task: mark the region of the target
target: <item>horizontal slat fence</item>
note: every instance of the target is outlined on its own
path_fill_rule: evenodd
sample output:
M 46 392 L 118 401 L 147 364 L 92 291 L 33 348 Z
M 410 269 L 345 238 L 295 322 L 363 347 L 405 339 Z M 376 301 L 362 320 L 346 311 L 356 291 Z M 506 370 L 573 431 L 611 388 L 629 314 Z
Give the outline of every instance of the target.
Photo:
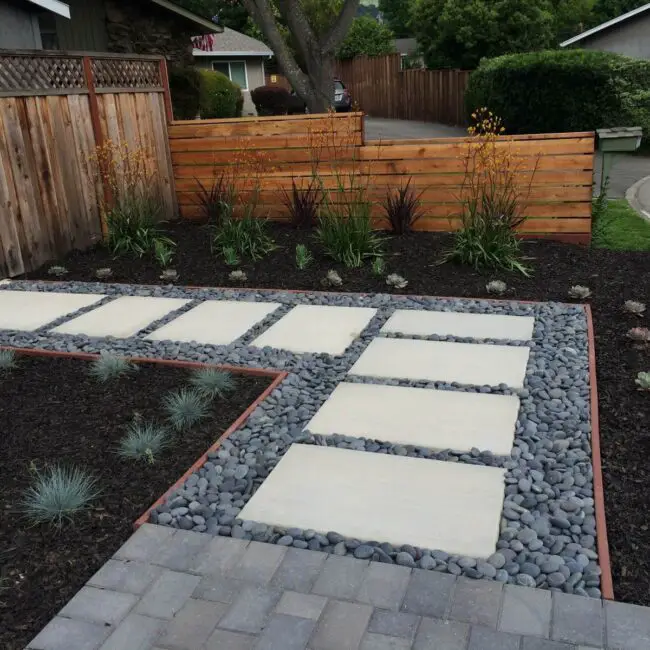
M 86 248 L 101 238 L 102 232 L 99 205 L 106 195 L 104 184 L 98 181 L 94 162 L 95 147 L 111 141 L 118 146 L 126 143 L 131 152 L 141 148 L 156 191 L 163 204 L 162 218 L 170 219 L 177 213 L 167 130 L 168 106 L 166 91 L 164 61 L 161 57 L 51 52 L 0 52 L 0 277 L 24 274 L 74 249 Z
M 256 187 L 258 196 L 257 216 L 281 220 L 288 218 L 284 192 L 291 189 L 293 181 L 304 188 L 316 172 L 335 203 L 351 198 L 350 185 L 365 188 L 367 197 L 373 202 L 372 212 L 376 227 L 385 227 L 381 203 L 387 193 L 410 181 L 421 196 L 424 217 L 417 222 L 416 229 L 427 231 L 452 231 L 460 227 L 461 201 L 465 176 L 463 155 L 467 152 L 469 138 L 448 138 L 425 140 L 397 140 L 362 144 L 363 116 L 358 114 L 328 116 L 318 115 L 198 122 L 173 122 L 168 129 L 177 195 L 182 215 L 190 220 L 203 217 L 198 198 L 199 181 L 207 187 L 222 174 L 232 175 L 244 203 Z M 527 195 L 526 220 L 519 229 L 525 234 L 585 243 L 590 240 L 594 133 L 565 133 L 516 136 L 499 139 L 498 147 L 510 148 L 517 159 L 522 191 Z M 252 151 L 256 160 L 254 171 L 233 161 Z M 334 191 L 341 183 L 349 190 L 347 194 Z
M 337 74 L 349 89 L 353 99 L 364 112 L 373 117 L 439 122 L 453 126 L 466 124 L 464 97 L 470 71 L 448 69 L 434 70 L 419 69 L 401 70 L 401 56 L 397 54 L 376 57 L 361 56 L 350 60 L 337 61 L 336 68 Z

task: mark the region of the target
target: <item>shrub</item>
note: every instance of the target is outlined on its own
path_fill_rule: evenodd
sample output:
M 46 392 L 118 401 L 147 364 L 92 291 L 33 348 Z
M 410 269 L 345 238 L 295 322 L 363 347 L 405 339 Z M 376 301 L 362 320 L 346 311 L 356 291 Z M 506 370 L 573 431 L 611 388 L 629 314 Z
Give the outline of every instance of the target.
M 527 188 L 521 189 L 517 181 L 522 164 L 512 146 L 507 143 L 502 147 L 498 137 L 503 131 L 500 120 L 489 112 L 482 110 L 472 115 L 476 120 L 476 126 L 469 127 L 468 132 L 473 136 L 468 144 L 464 160 L 464 179 L 459 198 L 462 206 L 461 227 L 454 235 L 453 246 L 442 258 L 442 263 L 451 261 L 470 266 L 478 270 L 495 270 L 518 271 L 528 276 L 528 270 L 521 261 L 520 246 L 515 230 L 524 222 L 523 207 L 528 197 L 536 170 L 536 163 L 530 175 Z
M 208 404 L 204 396 L 200 394 L 196 391 L 183 388 L 178 391 L 168 394 L 163 401 L 163 405 L 169 420 L 173 427 L 178 431 L 187 430 L 202 420 L 209 416 L 209 411 Z
M 55 465 L 42 474 L 37 473 L 35 483 L 27 489 L 25 496 L 22 502 L 22 508 L 28 519 L 34 523 L 55 523 L 60 525 L 64 519 L 81 510 L 100 494 L 96 480 L 79 468 L 72 468 L 68 469 Z
M 466 93 L 466 105 L 469 113 L 484 105 L 500 116 L 509 133 L 530 133 L 586 131 L 615 126 L 642 126 L 646 135 L 650 126 L 650 110 L 648 106 L 650 79 L 650 61 L 630 58 L 612 53 L 586 50 L 559 50 L 507 55 L 491 59 L 485 59 L 471 75 Z
M 313 227 L 317 220 L 320 207 L 324 199 L 322 189 L 319 181 L 316 177 L 311 177 L 306 187 L 298 186 L 294 178 L 292 181 L 292 187 L 290 193 L 283 189 L 284 203 L 288 210 L 291 224 L 296 229 L 305 229 Z
M 201 76 L 199 70 L 194 67 L 172 67 L 169 72 L 169 82 L 172 102 L 173 114 L 176 119 L 184 120 L 195 119 L 199 113 L 200 109 L 200 96 Z
M 230 373 L 225 371 L 214 368 L 201 368 L 193 372 L 190 378 L 190 383 L 197 392 L 208 399 L 214 399 L 217 397 L 222 397 L 226 394 L 233 391 L 236 385 L 235 381 Z
M 102 351 L 99 357 L 92 362 L 89 373 L 94 378 L 103 383 L 135 371 L 139 368 L 127 359 Z
M 351 59 L 360 55 L 375 56 L 381 56 L 395 52 L 394 35 L 389 27 L 369 16 L 360 16 L 353 20 L 348 32 L 337 53 L 338 57 L 342 59 Z
M 199 97 L 199 109 L 201 118 L 206 119 L 241 117 L 240 99 L 242 95 L 241 89 L 223 74 L 212 70 L 200 69 L 199 73 L 201 79 Z
M 412 179 L 410 177 L 408 182 L 404 185 L 395 190 L 389 190 L 382 205 L 392 233 L 399 236 L 411 231 L 415 222 L 423 216 L 421 208 L 421 201 L 422 191 L 417 195 L 411 184 Z
M 134 420 L 129 426 L 126 434 L 119 443 L 118 454 L 124 458 L 144 461 L 148 463 L 153 464 L 161 452 L 169 446 L 171 442 L 169 432 L 164 428 L 151 423 L 142 423 L 139 418 L 134 418 Z
M 268 85 L 258 87 L 251 91 L 251 98 L 256 108 L 258 115 L 262 116 L 281 115 L 286 115 L 289 109 L 290 97 L 290 93 L 287 89 L 280 86 Z

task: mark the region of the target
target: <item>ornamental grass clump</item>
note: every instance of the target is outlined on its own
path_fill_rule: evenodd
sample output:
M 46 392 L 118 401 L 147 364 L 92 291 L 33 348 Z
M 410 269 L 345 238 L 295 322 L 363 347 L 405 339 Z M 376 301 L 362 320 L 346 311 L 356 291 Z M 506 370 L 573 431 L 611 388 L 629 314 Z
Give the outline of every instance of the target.
M 13 369 L 17 367 L 16 353 L 12 350 L 0 350 L 0 373 L 4 372 L 8 372 Z
M 311 228 L 316 224 L 320 208 L 324 198 L 322 188 L 319 179 L 315 176 L 311 176 L 306 186 L 296 184 L 296 178 L 292 179 L 292 187 L 290 193 L 283 189 L 283 200 L 289 215 L 289 220 L 293 228 L 298 229 L 307 229 Z
M 201 395 L 210 400 L 217 398 L 223 397 L 235 389 L 236 383 L 231 373 L 214 368 L 202 368 L 192 372 L 189 382 L 194 389 Z
M 89 372 L 91 376 L 100 382 L 104 383 L 133 372 L 137 371 L 138 367 L 127 359 L 104 351 L 102 351 L 99 357 L 94 360 L 91 364 Z
M 210 412 L 208 402 L 204 396 L 195 390 L 183 388 L 167 395 L 163 401 L 163 406 L 169 421 L 173 428 L 178 432 L 187 430 L 209 416 Z
M 524 211 L 539 161 L 538 155 L 531 168 L 524 169 L 522 159 L 518 156 L 514 141 L 501 138 L 505 130 L 500 119 L 485 109 L 481 109 L 472 114 L 476 124 L 467 128 L 471 139 L 463 157 L 464 179 L 459 198 L 463 209 L 460 215 L 461 227 L 454 235 L 453 245 L 442 258 L 442 262 L 454 262 L 470 266 L 478 270 L 495 270 L 516 271 L 528 276 L 531 270 L 524 264 L 516 231 L 525 221 Z M 522 185 L 521 176 L 527 174 L 527 182 Z
M 97 480 L 78 467 L 66 468 L 58 465 L 49 468 L 43 473 L 36 473 L 36 481 L 27 489 L 21 504 L 21 508 L 26 517 L 34 524 L 50 523 L 61 525 L 62 521 L 87 507 L 89 503 L 98 497 L 101 492 L 98 487 Z
M 140 461 L 152 464 L 159 458 L 162 452 L 170 446 L 171 442 L 171 437 L 169 431 L 165 428 L 154 423 L 144 422 L 136 416 L 133 421 L 129 426 L 126 434 L 120 441 L 117 454 L 123 458 Z
M 411 185 L 412 178 L 409 178 L 408 182 L 395 190 L 389 190 L 382 204 L 382 207 L 385 213 L 385 218 L 389 225 L 392 234 L 400 236 L 412 231 L 415 223 L 423 216 L 423 212 L 421 208 L 421 199 L 423 192 L 417 193 Z
M 371 264 L 371 270 L 372 274 L 378 277 L 382 277 L 386 272 L 386 265 L 385 261 L 383 257 L 375 257 Z
M 251 214 L 238 218 L 226 218 L 217 226 L 213 239 L 213 249 L 223 253 L 227 249 L 234 251 L 236 256 L 256 261 L 261 259 L 276 248 L 275 242 L 267 233 L 268 224 L 265 219 L 255 217 Z
M 307 268 L 313 261 L 313 257 L 310 252 L 308 248 L 303 244 L 297 244 L 295 251 L 295 260 L 296 266 L 299 270 L 303 270 Z

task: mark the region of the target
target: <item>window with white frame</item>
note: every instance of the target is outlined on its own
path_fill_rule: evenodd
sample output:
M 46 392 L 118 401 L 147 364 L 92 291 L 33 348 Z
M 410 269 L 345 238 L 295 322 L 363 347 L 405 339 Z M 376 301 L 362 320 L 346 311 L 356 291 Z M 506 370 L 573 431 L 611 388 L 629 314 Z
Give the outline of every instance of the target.
M 212 69 L 225 75 L 234 83 L 238 85 L 243 90 L 248 90 L 248 83 L 246 63 L 245 61 L 212 61 Z

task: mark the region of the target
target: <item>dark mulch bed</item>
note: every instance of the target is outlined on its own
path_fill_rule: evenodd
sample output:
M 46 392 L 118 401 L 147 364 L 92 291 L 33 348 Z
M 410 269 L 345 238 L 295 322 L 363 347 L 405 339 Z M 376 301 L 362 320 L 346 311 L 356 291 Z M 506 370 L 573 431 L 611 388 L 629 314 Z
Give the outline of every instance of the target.
M 269 384 L 270 378 L 237 376 L 237 390 L 232 396 L 215 402 L 212 417 L 194 428 L 152 465 L 121 459 L 114 451 L 135 410 L 146 419 L 161 418 L 160 401 L 162 396 L 185 383 L 188 370 L 153 364 L 142 365 L 139 372 L 102 385 L 87 377 L 88 362 L 66 358 L 20 357 L 19 367 L 0 379 L 0 457 L 2 461 L 2 489 L 0 493 L 0 575 L 6 588 L 0 592 L 0 649 L 9 650 L 23 648 L 31 639 L 131 535 L 133 522 L 197 459 Z M 98 478 L 103 494 L 90 508 L 59 528 L 45 525 L 32 526 L 20 515 L 19 504 L 25 489 L 31 482 L 34 471 L 56 462 L 81 466 Z
M 567 290 L 571 285 L 582 284 L 591 287 L 597 352 L 601 431 L 607 517 L 616 599 L 650 605 L 650 528 L 647 513 L 650 508 L 650 430 L 650 394 L 635 391 L 634 379 L 639 371 L 650 370 L 650 352 L 635 349 L 624 336 L 630 327 L 649 324 L 650 314 L 640 318 L 624 313 L 621 307 L 626 298 L 650 303 L 650 253 L 618 252 L 543 241 L 525 243 L 524 248 L 535 273 L 529 278 L 516 275 L 497 274 L 485 276 L 464 267 L 436 264 L 449 242 L 448 236 L 424 233 L 418 233 L 387 241 L 387 262 L 389 271 L 400 273 L 409 280 L 409 286 L 400 293 L 466 297 L 487 297 L 485 282 L 497 277 L 506 281 L 509 287 L 506 299 L 567 301 Z M 368 266 L 359 270 L 348 270 L 333 264 L 321 254 L 309 233 L 296 232 L 282 226 L 272 226 L 272 232 L 280 248 L 256 265 L 242 265 L 248 276 L 247 286 L 296 289 L 321 289 L 320 281 L 329 268 L 338 268 L 343 278 L 342 291 L 377 292 L 388 290 L 384 281 L 373 276 Z M 173 226 L 169 232 L 178 245 L 174 266 L 180 276 L 180 283 L 191 285 L 228 286 L 229 267 L 210 253 L 209 234 L 205 227 L 186 223 Z M 95 269 L 107 266 L 113 268 L 115 281 L 134 283 L 160 283 L 158 269 L 148 261 L 113 259 L 104 250 L 72 254 L 61 262 L 70 270 L 67 280 L 92 280 Z M 294 260 L 296 243 L 308 243 L 315 262 L 305 271 L 296 270 Z M 48 278 L 45 268 L 29 277 Z

